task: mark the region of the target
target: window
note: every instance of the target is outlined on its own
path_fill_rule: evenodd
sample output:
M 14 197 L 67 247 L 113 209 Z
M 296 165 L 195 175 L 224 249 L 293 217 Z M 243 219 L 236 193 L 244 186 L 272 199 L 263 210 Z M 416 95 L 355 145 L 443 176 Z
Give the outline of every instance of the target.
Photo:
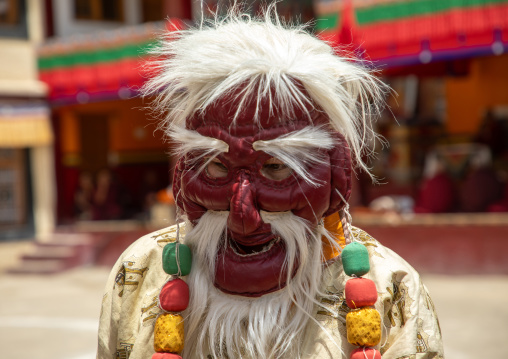
M 166 15 L 164 12 L 163 1 L 161 0 L 146 0 L 142 2 L 143 23 L 144 22 L 157 21 L 164 20 Z
M 20 20 L 19 11 L 19 5 L 18 1 L 14 0 L 0 0 L 0 24 L 5 25 L 14 25 L 19 24 Z
M 141 4 L 142 6 L 143 22 L 159 21 L 164 20 L 167 18 L 192 19 L 192 0 L 143 0 Z
M 21 149 L 8 149 L 2 148 L 0 151 L 0 231 L 10 226 L 23 224 L 27 218 L 26 189 L 26 175 L 24 170 L 25 158 L 25 152 Z
M 26 38 L 28 34 L 27 32 L 25 0 L 0 0 L 0 37 L 9 37 Z
M 74 4 L 75 18 L 81 20 L 113 21 L 123 22 L 124 14 L 123 0 L 74 0 Z

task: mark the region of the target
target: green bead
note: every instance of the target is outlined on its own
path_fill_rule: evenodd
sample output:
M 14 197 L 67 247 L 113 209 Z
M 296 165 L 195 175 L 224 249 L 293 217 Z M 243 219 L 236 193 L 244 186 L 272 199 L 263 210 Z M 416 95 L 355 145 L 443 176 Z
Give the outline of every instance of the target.
M 356 242 L 352 242 L 345 247 L 342 251 L 342 260 L 343 268 L 347 276 L 355 276 L 359 277 L 369 272 L 370 268 L 369 256 L 367 248 L 363 244 Z
M 192 263 L 192 255 L 191 251 L 189 247 L 183 244 L 179 243 L 169 243 L 163 248 L 162 258 L 162 262 L 164 271 L 168 274 L 173 275 L 184 276 L 188 275 L 191 269 Z

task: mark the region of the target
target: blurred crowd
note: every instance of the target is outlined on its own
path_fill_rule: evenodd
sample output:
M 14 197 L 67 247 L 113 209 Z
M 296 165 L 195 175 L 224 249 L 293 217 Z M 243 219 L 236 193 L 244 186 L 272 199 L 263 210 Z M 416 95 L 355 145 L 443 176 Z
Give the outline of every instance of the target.
M 121 181 L 117 178 L 111 170 L 107 169 L 102 169 L 94 175 L 90 172 L 86 171 L 81 172 L 79 178 L 78 186 L 74 195 L 75 219 L 84 221 L 93 220 L 107 220 L 136 219 L 146 221 L 152 220 L 156 217 L 161 216 L 174 220 L 174 210 L 168 208 L 169 213 L 161 213 L 161 207 L 173 207 L 174 203 L 171 187 L 160 188 L 157 184 L 155 173 L 149 171 L 145 173 L 138 193 L 132 193 L 122 185 Z

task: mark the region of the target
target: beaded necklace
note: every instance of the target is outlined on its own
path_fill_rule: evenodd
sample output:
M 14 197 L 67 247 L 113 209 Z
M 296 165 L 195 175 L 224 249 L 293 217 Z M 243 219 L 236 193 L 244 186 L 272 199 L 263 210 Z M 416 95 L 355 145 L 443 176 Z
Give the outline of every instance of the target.
M 380 313 L 373 307 L 378 297 L 375 283 L 371 280 L 361 277 L 370 271 L 369 255 L 367 249 L 363 244 L 353 241 L 346 245 L 345 238 L 350 237 L 350 221 L 346 220 L 350 216 L 342 214 L 336 214 L 325 219 L 325 226 L 329 228 L 329 224 L 335 222 L 335 230 L 330 231 L 338 240 L 339 246 L 343 247 L 341 254 L 343 267 L 345 274 L 351 277 L 345 284 L 345 297 L 347 305 L 351 310 L 346 317 L 347 339 L 350 344 L 359 346 L 350 354 L 350 359 L 381 359 L 381 354 L 374 346 L 378 345 L 381 339 L 381 320 Z M 171 276 L 161 289 L 158 298 L 158 306 L 164 312 L 157 317 L 154 329 L 154 353 L 151 359 L 183 359 L 180 355 L 184 347 L 184 319 L 180 313 L 186 309 L 189 303 L 189 286 L 179 277 L 189 275 L 192 264 L 192 254 L 189 247 L 179 242 L 179 238 L 177 234 L 177 240 L 165 246 L 162 253 L 163 270 Z M 324 259 L 333 259 L 326 255 Z
M 189 275 L 192 264 L 192 254 L 190 248 L 184 244 L 179 243 L 177 235 L 177 242 L 169 243 L 164 247 L 162 254 L 162 261 L 164 271 L 171 276 L 161 289 L 158 298 L 158 306 L 164 312 L 157 317 L 154 329 L 154 349 L 156 352 L 151 359 L 182 359 L 179 353 L 183 352 L 184 344 L 184 320 L 180 313 L 186 309 L 189 303 L 189 288 L 186 282 L 178 277 Z

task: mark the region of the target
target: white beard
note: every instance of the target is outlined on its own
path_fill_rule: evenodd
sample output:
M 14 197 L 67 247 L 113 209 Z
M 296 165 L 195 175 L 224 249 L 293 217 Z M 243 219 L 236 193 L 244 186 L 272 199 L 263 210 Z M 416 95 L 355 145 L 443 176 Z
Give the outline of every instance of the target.
M 229 212 L 208 211 L 201 218 L 196 226 L 186 233 L 185 242 L 193 250 L 193 268 L 187 279 L 190 289 L 190 304 L 184 314 L 186 331 L 185 347 L 183 357 L 188 359 L 203 358 L 210 354 L 212 358 L 264 358 L 268 359 L 291 358 L 302 358 L 301 345 L 307 323 L 313 316 L 317 295 L 323 295 L 319 290 L 322 274 L 322 247 L 321 236 L 327 231 L 321 226 L 312 230 L 305 220 L 288 212 L 274 213 L 260 212 L 264 221 L 271 224 L 273 232 L 280 236 L 285 243 L 287 272 L 289 277 L 297 259 L 299 268 L 294 278 L 286 278 L 287 284 L 285 288 L 256 298 L 225 294 L 214 286 L 215 261 L 217 253 L 225 243 L 226 224 Z

